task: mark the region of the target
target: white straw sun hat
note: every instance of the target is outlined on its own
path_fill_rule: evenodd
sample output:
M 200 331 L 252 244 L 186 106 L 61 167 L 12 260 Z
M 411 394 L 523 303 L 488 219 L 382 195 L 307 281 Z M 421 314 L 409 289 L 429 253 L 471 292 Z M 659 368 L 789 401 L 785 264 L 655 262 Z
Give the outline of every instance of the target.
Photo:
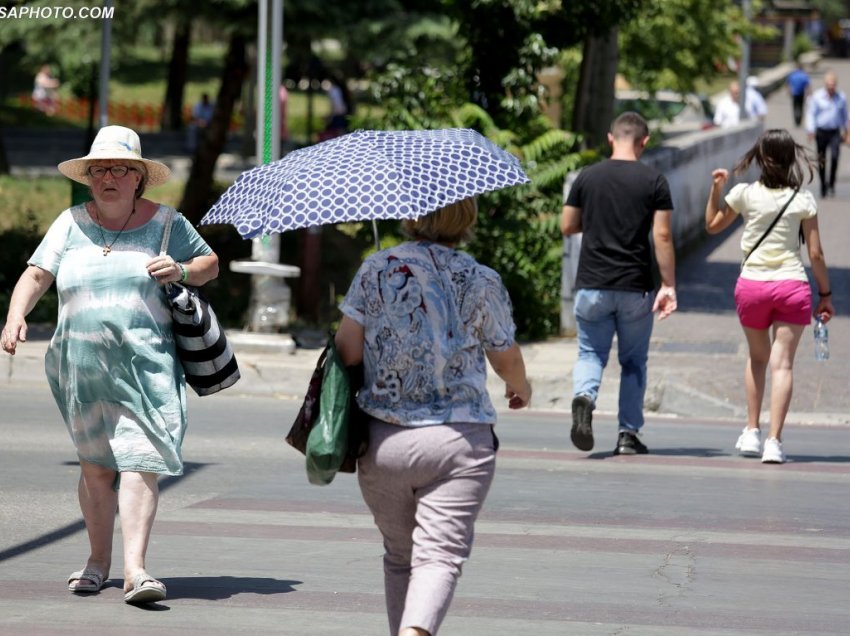
M 99 131 L 91 146 L 89 154 L 83 157 L 68 160 L 58 164 L 58 170 L 72 180 L 89 185 L 91 180 L 86 172 L 90 161 L 110 159 L 119 160 L 123 159 L 143 163 L 147 170 L 148 176 L 147 187 L 154 187 L 166 182 L 170 177 L 170 169 L 163 163 L 142 157 L 139 137 L 137 133 L 129 128 L 114 125 L 104 127 Z

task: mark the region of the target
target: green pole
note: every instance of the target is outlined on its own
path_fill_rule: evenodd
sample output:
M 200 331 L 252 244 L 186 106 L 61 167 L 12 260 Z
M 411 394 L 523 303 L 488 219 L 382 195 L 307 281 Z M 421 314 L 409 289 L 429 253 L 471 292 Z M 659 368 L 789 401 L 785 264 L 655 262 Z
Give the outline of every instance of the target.
M 263 156 L 262 161 L 265 165 L 273 160 L 272 153 L 272 110 L 273 106 L 272 99 L 274 100 L 273 89 L 276 84 L 273 77 L 272 51 L 274 47 L 267 45 L 266 50 L 264 97 L 264 126 Z

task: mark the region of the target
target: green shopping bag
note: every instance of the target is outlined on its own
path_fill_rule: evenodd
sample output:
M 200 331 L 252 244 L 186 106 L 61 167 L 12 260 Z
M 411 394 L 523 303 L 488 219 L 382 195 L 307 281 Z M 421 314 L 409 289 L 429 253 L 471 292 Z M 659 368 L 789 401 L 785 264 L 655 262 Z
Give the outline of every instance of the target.
M 348 374 L 331 337 L 328 345 L 319 400 L 319 410 L 318 419 L 309 434 L 306 446 L 306 470 L 309 482 L 315 485 L 326 485 L 331 483 L 346 458 L 349 446 L 349 424 L 350 406 L 352 397 Z

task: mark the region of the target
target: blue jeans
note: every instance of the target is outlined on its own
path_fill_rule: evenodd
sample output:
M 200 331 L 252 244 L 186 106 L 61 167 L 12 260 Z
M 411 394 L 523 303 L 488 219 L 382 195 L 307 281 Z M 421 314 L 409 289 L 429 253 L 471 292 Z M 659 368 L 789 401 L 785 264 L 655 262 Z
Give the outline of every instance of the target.
M 618 360 L 621 367 L 618 420 L 620 429 L 636 432 L 644 425 L 643 403 L 646 387 L 646 374 L 649 344 L 653 325 L 652 307 L 655 299 L 651 293 L 614 290 L 590 289 L 580 289 L 576 293 L 574 302 L 579 349 L 577 361 L 573 371 L 574 395 L 585 394 L 595 404 L 615 333 L 617 337 Z

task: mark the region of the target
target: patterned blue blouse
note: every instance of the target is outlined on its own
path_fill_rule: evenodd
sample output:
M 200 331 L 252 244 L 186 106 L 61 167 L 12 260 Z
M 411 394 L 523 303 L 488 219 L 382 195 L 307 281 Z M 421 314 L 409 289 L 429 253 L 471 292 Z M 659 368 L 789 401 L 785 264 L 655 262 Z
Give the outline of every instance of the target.
M 364 360 L 365 382 L 357 400 L 362 409 L 374 417 L 395 424 L 412 427 L 462 422 L 495 424 L 497 415 L 487 392 L 485 350 L 503 351 L 514 343 L 515 328 L 509 296 L 497 272 L 478 263 L 468 254 L 431 242 L 407 242 L 368 257 L 356 275 L 341 307 L 343 313 L 365 328 Z

